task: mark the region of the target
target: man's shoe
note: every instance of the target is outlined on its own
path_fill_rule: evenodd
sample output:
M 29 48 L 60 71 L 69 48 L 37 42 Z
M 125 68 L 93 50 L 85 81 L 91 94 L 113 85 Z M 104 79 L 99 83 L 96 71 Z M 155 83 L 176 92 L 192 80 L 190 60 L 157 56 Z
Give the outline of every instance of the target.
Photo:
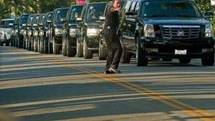
M 109 71 L 116 74 L 119 73 L 121 73 L 121 71 L 117 69 L 110 68 Z
M 114 73 L 108 70 L 107 70 L 103 73 L 106 74 L 112 74 Z

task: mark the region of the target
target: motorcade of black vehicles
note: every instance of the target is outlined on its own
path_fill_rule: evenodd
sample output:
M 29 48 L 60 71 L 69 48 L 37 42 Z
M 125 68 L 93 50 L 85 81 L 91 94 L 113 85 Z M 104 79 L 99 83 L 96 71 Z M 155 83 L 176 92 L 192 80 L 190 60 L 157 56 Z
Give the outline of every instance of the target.
M 212 26 L 210 23 L 201 13 L 193 0 L 173 0 L 169 1 L 165 0 L 139 0 L 137 1 L 131 1 L 129 6 L 126 9 L 125 18 L 122 23 L 122 42 L 123 48 L 124 53 L 122 59 L 126 62 L 130 62 L 131 55 L 136 55 L 136 61 L 138 66 L 147 66 L 149 58 L 159 58 L 167 60 L 175 59 L 173 58 L 179 59 L 180 63 L 186 64 L 190 63 L 191 59 L 196 58 L 200 58 L 204 66 L 214 66 L 214 42 L 213 37 Z
M 80 56 L 81 56 L 80 52 L 84 51 L 83 52 L 83 55 L 85 59 L 89 59 L 93 57 L 93 53 L 98 52 L 99 45 L 99 41 L 101 38 L 100 34 L 102 30 L 104 21 L 104 13 L 107 2 L 95 2 L 94 3 L 90 3 L 84 6 L 82 15 L 81 19 L 80 30 L 80 34 L 82 34 L 78 37 L 77 46 L 77 55 Z M 82 47 L 81 47 L 83 44 L 83 50 Z
M 45 21 L 44 23 L 46 16 L 46 14 L 41 14 L 39 15 L 38 24 L 38 37 L 37 35 L 38 39 L 38 44 L 37 42 L 38 46 L 37 44 L 38 48 L 38 52 L 43 53 L 44 53 L 45 49 L 44 51 L 44 42 L 43 38 L 45 30 L 45 23 L 44 25 Z
M 8 18 L 6 19 L 2 19 L 0 22 L 0 46 L 4 45 L 5 43 L 7 47 L 8 46 L 9 46 L 10 43 L 12 38 L 12 31 L 14 26 L 15 20 L 15 19 Z
M 26 33 L 25 32 L 27 28 L 27 23 L 29 14 L 28 16 L 28 14 L 24 14 L 18 17 L 18 21 L 17 25 L 18 27 L 15 31 L 16 35 L 15 44 L 16 47 L 22 48 L 26 48 L 25 38 L 24 38 Z
M 72 57 L 76 55 L 76 46 L 77 48 L 76 44 L 77 38 L 80 33 L 79 29 L 78 28 L 78 27 L 80 24 L 81 23 L 76 20 L 81 17 L 81 13 L 82 13 L 83 6 L 76 5 L 72 5 L 74 6 L 71 6 L 67 14 L 67 15 L 64 26 L 63 27 L 63 32 L 64 30 L 63 37 L 62 43 L 63 41 L 62 48 L 62 54 L 65 56 Z
M 53 19 L 51 29 L 50 40 L 49 40 L 52 45 L 53 53 L 56 54 L 60 54 L 62 49 L 62 45 L 63 31 L 64 21 L 65 23 L 67 13 L 69 9 L 70 8 L 58 8 L 54 10 L 53 13 Z

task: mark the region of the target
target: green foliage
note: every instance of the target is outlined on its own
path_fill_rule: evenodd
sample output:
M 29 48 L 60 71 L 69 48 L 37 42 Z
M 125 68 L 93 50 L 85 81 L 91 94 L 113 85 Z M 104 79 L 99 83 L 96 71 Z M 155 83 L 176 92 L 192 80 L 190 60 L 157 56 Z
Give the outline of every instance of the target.
M 195 0 L 198 6 L 202 12 L 211 11 L 213 11 L 214 13 L 215 14 L 215 7 L 213 6 L 211 6 L 210 1 L 211 0 Z M 215 34 L 215 15 L 214 16 L 212 20 L 213 27 L 214 31 L 214 36 Z

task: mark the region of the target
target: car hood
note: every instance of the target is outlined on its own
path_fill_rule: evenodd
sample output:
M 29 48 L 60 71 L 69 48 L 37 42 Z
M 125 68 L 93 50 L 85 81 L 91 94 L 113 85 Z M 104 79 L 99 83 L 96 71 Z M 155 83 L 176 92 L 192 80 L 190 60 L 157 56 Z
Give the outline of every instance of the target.
M 54 26 L 56 28 L 63 28 L 63 23 L 55 23 Z
M 201 18 L 188 18 L 190 19 L 184 18 L 167 18 L 169 19 L 165 18 L 149 18 L 145 19 L 141 19 L 141 23 L 142 21 L 145 24 L 163 25 L 202 25 L 209 24 L 209 21 L 206 20 Z
M 104 22 L 100 21 L 95 22 L 85 23 L 86 26 L 92 28 L 101 28 L 101 26 L 102 26 Z
M 8 33 L 12 32 L 12 28 L 0 28 L 0 31 L 3 32 Z

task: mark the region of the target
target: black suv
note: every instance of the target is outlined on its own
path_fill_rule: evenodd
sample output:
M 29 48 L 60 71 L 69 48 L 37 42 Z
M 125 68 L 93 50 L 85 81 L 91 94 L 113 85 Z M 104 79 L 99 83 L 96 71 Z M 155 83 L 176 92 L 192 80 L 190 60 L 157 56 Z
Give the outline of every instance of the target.
M 33 15 L 29 15 L 26 26 L 27 26 L 25 30 L 24 31 L 24 38 L 25 48 L 28 50 L 32 50 L 33 47 L 31 41 L 30 41 L 33 35 L 32 30 L 32 24 L 34 16 Z
M 2 19 L 0 22 L 0 46 L 4 44 L 5 42 L 6 46 L 10 46 L 9 45 L 12 39 L 12 31 L 14 27 L 15 21 L 15 19 L 7 18 L 9 19 Z
M 15 31 L 16 35 L 15 44 L 17 47 L 23 48 L 27 47 L 24 45 L 26 45 L 24 41 L 24 37 L 25 35 L 24 36 L 27 27 L 26 23 L 27 25 L 27 21 L 29 16 L 28 14 L 24 14 L 20 16 L 19 15 L 18 22 L 18 26 L 17 24 L 18 27 Z
M 46 17 L 44 23 L 45 27 L 44 30 L 45 28 L 44 35 L 43 37 L 45 37 L 41 40 L 45 41 L 44 44 L 45 52 L 48 53 L 53 53 L 52 44 L 51 45 L 52 30 L 53 16 L 53 12 L 48 12 L 46 15 Z
M 93 52 L 98 52 L 99 43 L 100 37 L 100 33 L 103 27 L 104 18 L 104 14 L 106 3 L 104 2 L 94 2 L 96 3 L 92 3 L 85 5 L 82 13 L 82 17 L 81 28 L 80 27 L 81 34 L 78 38 L 77 45 L 77 54 L 80 58 L 82 50 L 81 46 L 83 45 L 83 55 L 85 59 L 88 59 L 93 57 Z
M 80 18 L 83 6 L 79 6 L 75 5 L 73 6 L 72 6 L 68 12 L 67 17 L 65 23 L 63 37 L 62 54 L 65 56 L 70 56 L 68 57 L 75 56 L 76 54 L 76 41 L 78 40 L 76 40 L 79 33 L 78 28 L 80 22 L 77 21 L 78 18 Z
M 34 16 L 34 18 L 32 24 L 33 34 L 33 38 L 31 40 L 33 43 L 33 50 L 37 52 L 38 52 L 39 48 L 39 45 L 38 47 L 39 44 L 38 45 L 39 42 L 39 24 L 38 26 L 39 22 L 39 16 L 41 15 L 37 14 Z
M 53 53 L 56 54 L 60 54 L 62 48 L 62 44 L 63 30 L 64 23 L 66 19 L 67 11 L 68 13 L 69 8 L 57 8 L 59 9 L 55 9 L 53 13 L 53 17 L 52 28 L 51 32 L 50 41 L 52 43 Z
M 38 45 L 38 50 L 40 53 L 44 53 L 45 52 L 44 45 L 44 39 L 43 41 L 44 37 L 44 34 L 46 30 L 45 29 L 45 22 L 44 22 L 46 18 L 46 14 L 40 14 L 38 22 L 38 26 L 39 30 L 38 33 L 38 39 L 39 41 L 37 47 Z
M 38 44 L 38 25 L 39 15 L 37 14 L 32 14 L 34 15 L 30 15 L 28 20 L 27 25 L 26 37 L 27 49 L 34 51 L 38 51 L 37 42 Z
M 15 46 L 15 43 L 18 30 L 18 24 L 19 20 L 18 16 L 15 20 L 14 25 L 12 29 L 12 33 L 11 42 L 11 46 Z
M 122 41 L 124 53 L 122 58 L 123 62 L 130 62 L 131 55 L 136 55 L 136 61 L 138 66 L 147 66 L 149 58 L 161 58 L 166 60 L 170 60 L 174 58 L 178 58 L 181 63 L 189 63 L 192 58 L 202 58 L 202 65 L 209 66 L 214 66 L 214 43 L 212 31 L 212 27 L 210 23 L 200 12 L 193 0 L 147 0 L 139 0 L 137 1 L 131 1 L 127 3 L 125 10 L 125 15 L 124 19 L 122 23 Z

